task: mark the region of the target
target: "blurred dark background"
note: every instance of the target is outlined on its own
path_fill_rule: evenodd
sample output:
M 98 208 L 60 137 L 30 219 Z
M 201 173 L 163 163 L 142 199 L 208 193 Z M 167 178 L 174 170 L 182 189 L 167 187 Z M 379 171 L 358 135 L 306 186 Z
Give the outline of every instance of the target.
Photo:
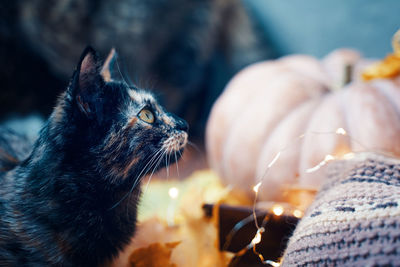
M 391 51 L 390 42 L 391 36 L 400 26 L 399 12 L 400 2 L 396 0 L 376 1 L 372 0 L 306 1 L 284 0 L 275 1 L 265 0 L 119 0 L 115 1 L 97 0 L 0 0 L 0 119 L 11 125 L 18 124 L 34 130 L 40 126 L 40 118 L 45 117 L 51 112 L 58 94 L 64 90 L 83 49 L 89 44 L 96 48 L 104 58 L 112 46 L 118 50 L 121 69 L 139 86 L 153 90 L 169 110 L 186 119 L 191 125 L 191 137 L 201 142 L 207 117 L 212 104 L 233 75 L 245 66 L 254 62 L 293 53 L 305 53 L 320 57 L 338 47 L 354 47 L 368 57 L 382 57 Z M 29 121 L 12 118 L 31 115 Z

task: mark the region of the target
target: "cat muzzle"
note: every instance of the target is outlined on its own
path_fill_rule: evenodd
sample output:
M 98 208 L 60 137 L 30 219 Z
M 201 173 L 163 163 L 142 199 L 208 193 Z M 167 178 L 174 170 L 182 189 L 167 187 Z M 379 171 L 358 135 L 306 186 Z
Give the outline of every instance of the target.
M 188 139 L 188 135 L 186 132 L 182 131 L 175 131 L 170 137 L 164 141 L 163 146 L 163 150 L 164 148 L 166 152 L 171 153 L 182 150 L 185 146 L 187 143 Z

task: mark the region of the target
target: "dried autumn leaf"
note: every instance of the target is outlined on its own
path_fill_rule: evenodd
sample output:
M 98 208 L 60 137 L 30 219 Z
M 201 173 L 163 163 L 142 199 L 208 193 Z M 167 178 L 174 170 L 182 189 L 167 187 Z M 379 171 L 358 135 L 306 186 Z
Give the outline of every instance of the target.
M 374 64 L 365 69 L 363 73 L 362 74 L 362 78 L 367 81 L 369 80 L 383 78 L 393 78 L 399 75 L 400 73 L 400 56 L 396 55 L 389 55 L 382 61 Z
M 395 33 L 392 41 L 392 45 L 394 52 L 393 54 L 390 54 L 384 59 L 380 62 L 374 64 L 365 69 L 363 73 L 362 72 L 362 77 L 365 81 L 374 79 L 385 78 L 393 78 L 400 75 L 400 30 Z
M 132 266 L 132 257 L 145 258 L 158 258 L 160 255 L 151 255 L 157 248 L 149 247 L 155 244 L 165 244 L 178 241 L 180 243 L 163 259 L 168 259 L 163 266 L 190 267 L 226 267 L 233 256 L 229 253 L 219 251 L 218 245 L 218 232 L 216 223 L 212 220 L 205 218 L 202 209 L 203 203 L 215 203 L 220 202 L 245 205 L 252 202 L 242 196 L 235 194 L 222 185 L 217 175 L 208 169 L 194 172 L 186 181 L 173 181 L 152 180 L 146 189 L 139 208 L 139 221 L 136 233 L 131 243 L 112 264 L 112 266 Z M 159 261 L 150 262 L 143 258 L 143 262 L 135 262 L 135 266 L 158 266 Z M 177 189 L 179 193 L 178 197 L 173 199 L 169 196 L 168 192 L 173 187 Z
M 129 258 L 129 266 L 136 267 L 176 267 L 177 265 L 171 262 L 170 258 L 173 250 L 176 246 L 180 244 L 180 242 L 172 242 L 170 243 L 165 243 L 163 244 L 159 243 L 155 243 L 148 246 L 148 247 L 136 249 Z
M 121 252 L 117 259 L 114 260 L 110 266 L 115 267 L 125 266 L 129 266 L 129 260 L 130 254 L 140 248 L 145 248 L 155 243 L 163 243 L 179 242 L 181 240 L 178 227 L 169 227 L 164 221 L 159 218 L 154 217 L 139 223 L 137 227 L 137 231 L 131 242 L 129 246 L 125 248 L 123 252 Z

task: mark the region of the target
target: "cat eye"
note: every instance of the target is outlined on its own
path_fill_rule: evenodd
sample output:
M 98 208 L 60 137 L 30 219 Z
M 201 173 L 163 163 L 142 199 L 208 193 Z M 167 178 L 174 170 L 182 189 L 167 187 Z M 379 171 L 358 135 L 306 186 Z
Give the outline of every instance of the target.
M 142 109 L 144 110 L 141 110 L 139 114 L 139 118 L 143 121 L 147 122 L 148 123 L 153 123 L 154 121 L 154 115 L 151 111 L 147 109 Z

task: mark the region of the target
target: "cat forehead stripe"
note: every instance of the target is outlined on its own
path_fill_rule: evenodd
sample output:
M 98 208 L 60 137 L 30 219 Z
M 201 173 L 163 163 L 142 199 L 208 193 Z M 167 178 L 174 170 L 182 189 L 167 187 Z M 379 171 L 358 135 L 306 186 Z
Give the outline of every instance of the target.
M 143 91 L 139 91 L 130 89 L 129 91 L 128 89 L 129 96 L 135 101 L 141 102 L 147 100 L 155 101 L 152 95 L 148 93 Z

